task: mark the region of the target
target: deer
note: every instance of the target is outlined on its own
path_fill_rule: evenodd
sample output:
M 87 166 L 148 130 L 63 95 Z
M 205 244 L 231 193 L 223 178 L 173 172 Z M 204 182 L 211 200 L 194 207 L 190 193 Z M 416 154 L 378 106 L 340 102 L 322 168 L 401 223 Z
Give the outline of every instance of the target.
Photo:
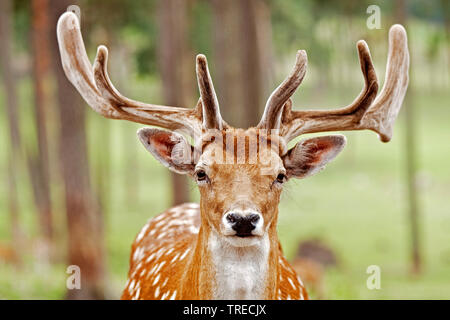
M 175 173 L 189 175 L 197 185 L 200 195 L 199 204 L 187 203 L 173 207 L 150 219 L 137 235 L 132 245 L 128 278 L 121 299 L 145 300 L 199 300 L 220 299 L 295 300 L 308 299 L 308 294 L 301 280 L 285 258 L 277 232 L 278 206 L 283 187 L 290 179 L 303 179 L 319 172 L 340 153 L 346 144 L 346 136 L 339 134 L 313 137 L 298 141 L 293 147 L 288 148 L 288 142 L 304 134 L 334 131 L 369 130 L 376 132 L 382 142 L 390 142 L 393 132 L 393 125 L 401 107 L 408 85 L 409 56 L 406 31 L 403 26 L 397 24 L 390 27 L 388 56 L 384 85 L 378 95 L 378 81 L 368 46 L 364 40 L 357 41 L 357 50 L 364 81 L 363 89 L 353 102 L 346 106 L 331 110 L 293 110 L 291 97 L 304 79 L 307 65 L 307 53 L 299 49 L 292 71 L 268 98 L 261 120 L 257 126 L 245 129 L 232 127 L 223 120 L 205 55 L 199 54 L 196 58 L 196 74 L 200 97 L 196 106 L 192 108 L 148 104 L 127 98 L 114 87 L 107 70 L 108 49 L 99 45 L 93 65 L 89 61 L 83 41 L 78 17 L 67 11 L 58 19 L 57 36 L 62 65 L 67 77 L 92 109 L 106 118 L 127 120 L 150 126 L 140 129 L 137 134 L 144 147 L 164 166 Z

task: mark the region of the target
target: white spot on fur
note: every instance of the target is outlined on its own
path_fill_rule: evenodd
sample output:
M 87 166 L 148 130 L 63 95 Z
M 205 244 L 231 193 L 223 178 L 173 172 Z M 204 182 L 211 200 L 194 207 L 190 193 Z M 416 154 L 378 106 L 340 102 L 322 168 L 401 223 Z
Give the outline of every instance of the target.
M 139 252 L 140 247 L 139 249 L 139 247 L 134 251 L 133 256 L 133 260 L 135 260 L 136 262 Z
M 159 221 L 165 217 L 165 214 L 161 214 L 159 215 L 153 219 L 154 222 L 158 222 Z
M 301 286 L 305 286 L 304 285 L 300 277 L 298 276 L 297 275 L 297 279 L 301 285 Z
M 190 250 L 190 248 L 188 248 L 182 255 L 182 257 L 181 255 L 179 259 L 180 261 L 184 259 L 189 252 Z
M 198 234 L 199 230 L 199 228 L 198 228 L 193 225 L 191 225 L 190 227 L 189 225 L 188 231 L 194 234 Z
M 161 300 L 165 300 L 167 296 L 168 296 L 170 292 L 166 292 L 166 293 L 162 295 Z
M 163 254 L 165 249 L 164 248 L 160 248 L 157 252 L 156 254 L 159 259 Z
M 168 233 L 164 231 L 160 233 L 157 237 L 157 239 L 161 239 L 165 237 L 166 237 L 167 234 Z
M 155 264 L 151 270 L 150 269 L 149 275 L 155 274 L 154 273 L 158 267 L 159 265 L 160 264 Z
M 160 229 L 158 228 L 162 227 L 166 222 L 167 221 L 162 220 L 160 221 L 159 222 L 155 224 L 154 228 Z
M 154 280 L 152 284 L 153 286 L 157 284 L 160 278 L 160 274 L 158 274 L 156 278 Z
M 136 298 L 134 299 L 139 299 L 140 296 L 140 292 L 141 290 L 139 286 L 134 297 Z
M 146 224 L 138 235 L 136 239 L 136 241 L 140 241 L 144 236 L 149 226 L 149 224 Z
M 288 277 L 288 279 L 287 277 L 288 281 L 291 285 L 294 290 L 296 290 L 297 289 L 295 285 L 294 286 L 294 282 L 291 280 L 292 279 Z
M 130 284 L 128 289 L 130 293 L 132 291 L 133 291 L 135 283 L 135 280 L 132 280 Z
M 151 261 L 155 258 L 156 254 L 157 253 L 152 253 L 151 255 L 147 257 L 146 261 L 147 263 Z
M 166 264 L 166 261 L 162 261 L 164 262 L 161 262 L 155 272 L 158 273 L 162 267 Z
M 179 253 L 177 253 L 172 259 L 170 263 L 172 264 L 173 263 L 178 259 L 179 255 Z

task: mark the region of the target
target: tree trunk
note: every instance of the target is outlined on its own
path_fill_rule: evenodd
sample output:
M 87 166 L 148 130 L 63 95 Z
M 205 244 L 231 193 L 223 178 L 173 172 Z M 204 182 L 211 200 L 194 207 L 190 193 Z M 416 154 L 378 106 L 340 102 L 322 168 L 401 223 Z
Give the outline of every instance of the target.
M 103 299 L 105 295 L 105 274 L 103 232 L 103 218 L 97 200 L 93 196 L 91 186 L 87 152 L 85 122 L 85 112 L 86 108 L 79 95 L 67 79 L 64 74 L 60 59 L 56 38 L 53 42 L 53 65 L 57 83 L 57 96 L 60 126 L 59 149 L 64 186 L 68 233 L 68 263 L 79 267 L 81 271 L 81 289 L 72 289 L 67 292 L 67 299 Z M 52 0 L 53 18 L 52 26 L 56 28 L 56 20 L 73 1 Z M 56 31 L 52 30 L 51 34 L 55 35 Z
M 137 153 L 138 149 L 133 145 L 129 143 L 130 136 L 124 133 L 122 143 L 125 151 L 126 165 L 126 171 L 124 177 L 123 185 L 126 186 L 125 199 L 125 204 L 127 208 L 138 208 L 139 180 L 139 165 Z M 117 55 L 122 63 L 116 66 L 118 69 L 118 85 L 121 91 L 126 92 L 129 86 L 127 80 L 127 79 L 131 73 L 130 61 L 132 61 L 130 55 L 129 48 L 119 45 L 114 48 Z M 126 123 L 127 127 L 125 129 L 133 125 L 130 123 Z M 130 132 L 128 129 L 126 132 Z
M 50 32 L 49 19 L 49 5 L 48 0 L 32 0 L 32 33 L 33 55 L 33 77 L 35 120 L 37 132 L 38 149 L 33 156 L 29 151 L 30 158 L 27 160 L 30 162 L 31 178 L 34 179 L 33 186 L 36 205 L 39 213 L 39 221 L 46 251 L 50 249 L 53 234 L 52 219 L 52 212 L 50 191 L 49 162 L 48 139 L 47 141 L 48 107 L 50 105 L 49 92 L 49 63 L 50 59 L 49 36 Z
M 11 54 L 11 47 L 12 40 L 10 36 L 11 32 L 11 17 L 13 17 L 11 0 L 2 0 L 0 3 L 0 41 L 2 44 L 0 47 L 0 54 L 2 74 L 2 78 L 6 100 L 5 106 L 7 115 L 9 130 L 9 137 L 8 178 L 8 197 L 11 229 L 12 241 L 15 245 L 11 247 L 15 250 L 14 255 L 18 258 L 22 240 L 19 222 L 19 204 L 17 196 L 17 188 L 16 184 L 17 176 L 20 168 L 21 152 L 21 140 L 19 128 L 17 95 L 16 88 L 16 80 L 14 71 L 12 67 Z
M 238 0 L 231 0 L 227 1 L 217 0 L 211 0 L 213 19 L 213 34 L 214 63 L 213 67 L 214 74 L 213 78 L 221 108 L 221 113 L 228 123 L 234 126 L 239 126 L 242 121 L 242 111 L 245 107 L 242 100 L 243 92 L 240 79 L 240 61 L 238 53 L 239 47 L 236 38 L 240 32 L 240 28 L 235 18 L 239 15 Z
M 450 43 L 450 2 L 447 0 L 441 0 L 442 12 L 443 12 L 445 28 L 445 35 L 447 43 Z M 450 51 L 447 46 L 447 61 L 450 61 Z
M 96 147 L 94 154 L 96 166 L 92 169 L 94 173 L 92 178 L 94 182 L 92 190 L 98 200 L 101 212 L 107 216 L 111 211 L 112 206 L 111 202 L 112 200 L 111 196 L 114 192 L 115 184 L 111 184 L 111 170 L 112 166 L 111 151 L 111 134 L 113 125 L 112 121 L 107 121 L 102 117 L 93 116 L 92 123 L 97 129 L 93 138 L 92 136 L 93 142 Z M 112 52 L 116 53 L 113 37 L 101 27 L 101 31 L 96 33 L 95 43 L 100 43 L 109 48 L 113 48 Z M 121 74 L 119 77 L 119 87 L 121 91 L 127 91 L 122 89 L 122 79 L 127 79 Z M 90 16 L 83 22 L 92 22 L 91 9 Z M 109 10 L 107 3 L 103 9 Z M 115 65 L 113 60 L 111 64 L 109 61 L 110 66 Z M 84 30 L 88 30 L 86 24 Z M 120 58 L 115 61 L 123 61 Z M 115 53 L 113 57 L 117 57 Z
M 416 129 L 415 120 L 415 108 L 413 96 L 414 88 L 412 79 L 411 77 L 406 98 L 404 111 L 406 124 L 405 129 L 406 142 L 405 140 L 406 156 L 407 182 L 408 192 L 409 216 L 411 231 L 411 245 L 412 273 L 417 274 L 421 272 L 422 266 L 422 260 L 419 222 L 420 218 L 420 209 L 418 203 L 418 193 L 416 180 L 417 176 L 417 153 L 416 148 L 417 144 L 417 140 L 415 136 Z M 395 15 L 395 23 L 406 24 L 407 11 L 406 4 L 404 0 L 396 0 Z M 410 68 L 410 75 L 412 72 Z M 411 44 L 408 45 L 412 48 Z
M 245 1 L 233 0 L 227 1 L 213 0 L 212 4 L 214 36 L 215 70 L 217 70 L 217 78 L 219 101 L 223 107 L 221 111 L 228 122 L 235 126 L 245 128 L 256 124 L 264 106 L 265 96 L 268 92 L 272 73 L 272 55 L 270 16 L 266 2 L 259 0 L 251 0 Z
M 240 37 L 241 48 L 240 52 L 241 74 L 243 93 L 242 100 L 244 104 L 242 122 L 238 125 L 241 127 L 247 127 L 255 123 L 259 110 L 262 104 L 262 85 L 261 58 L 258 44 L 257 25 L 257 11 L 258 0 L 250 0 L 248 1 L 239 1 L 240 9 Z
M 185 0 L 160 0 L 158 9 L 159 27 L 159 64 L 162 80 L 164 103 L 171 106 L 179 106 L 188 107 L 189 101 L 189 90 L 184 80 L 187 62 L 186 57 L 188 51 L 186 39 L 187 19 L 187 4 Z M 173 194 L 172 203 L 175 205 L 189 201 L 189 190 L 186 177 L 182 175 L 171 173 L 173 189 Z

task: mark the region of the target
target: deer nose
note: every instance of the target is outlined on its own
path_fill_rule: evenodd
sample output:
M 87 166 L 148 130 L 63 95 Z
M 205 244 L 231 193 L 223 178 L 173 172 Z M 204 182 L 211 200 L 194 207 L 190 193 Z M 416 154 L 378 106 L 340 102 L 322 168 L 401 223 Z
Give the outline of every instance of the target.
M 236 235 L 240 237 L 244 237 L 251 236 L 252 232 L 255 228 L 260 218 L 259 214 L 253 214 L 255 213 L 248 214 L 244 216 L 240 214 L 236 213 L 229 213 L 226 217 L 227 221 L 231 224 L 232 229 L 236 231 Z

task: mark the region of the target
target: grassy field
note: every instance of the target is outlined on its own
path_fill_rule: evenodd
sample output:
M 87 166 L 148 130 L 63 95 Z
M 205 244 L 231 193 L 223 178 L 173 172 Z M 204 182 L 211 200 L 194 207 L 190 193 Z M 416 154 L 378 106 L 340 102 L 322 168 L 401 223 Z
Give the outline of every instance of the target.
M 410 238 L 405 178 L 404 115 L 398 120 L 393 141 L 383 145 L 373 132 L 346 133 L 349 142 L 343 153 L 325 171 L 310 179 L 289 182 L 284 192 L 280 207 L 279 234 L 287 257 L 292 259 L 300 240 L 319 238 L 334 250 L 339 260 L 337 268 L 327 270 L 324 278 L 326 298 L 335 299 L 450 299 L 450 184 L 449 147 L 450 91 L 421 92 L 417 89 L 412 101 L 416 107 L 416 129 L 419 173 L 416 181 L 420 191 L 420 225 L 424 266 L 422 275 L 414 276 L 410 274 Z M 130 248 L 133 238 L 147 220 L 167 208 L 170 202 L 168 171 L 156 162 L 139 143 L 135 135 L 138 125 L 111 121 L 108 141 L 111 151 L 106 156 L 98 146 L 102 138 L 101 130 L 107 121 L 89 111 L 89 144 L 94 176 L 97 168 L 107 161 L 113 173 L 110 178 L 108 204 L 110 209 L 105 218 L 106 228 L 107 266 L 111 298 L 118 298 L 126 280 Z M 19 195 L 21 199 L 21 219 L 28 249 L 23 268 L 17 271 L 10 265 L 0 263 L 0 298 L 13 299 L 59 299 L 65 295 L 66 266 L 63 261 L 50 266 L 42 265 L 35 254 L 36 224 L 29 187 L 24 172 L 19 183 Z M 359 90 L 348 90 L 348 94 L 336 91 L 319 96 L 311 95 L 307 88 L 296 96 L 297 108 L 303 105 L 322 106 L 338 106 L 350 101 Z M 7 201 L 6 147 L 0 154 L 0 239 L 4 244 L 9 241 Z M 381 269 L 381 290 L 368 290 L 366 286 L 366 270 L 369 265 L 378 265 Z M 125 175 L 127 170 L 138 170 L 135 199 L 132 204 L 126 197 Z M 0 119 L 1 131 L 0 144 L 6 146 L 6 124 L 3 112 Z M 64 215 L 58 211 L 55 218 L 61 236 L 64 240 Z M 131 149 L 136 160 L 131 167 L 125 155 Z M 198 199 L 198 193 L 192 184 L 193 199 Z M 56 190 L 55 198 L 62 191 Z M 64 249 L 63 239 L 60 247 Z

